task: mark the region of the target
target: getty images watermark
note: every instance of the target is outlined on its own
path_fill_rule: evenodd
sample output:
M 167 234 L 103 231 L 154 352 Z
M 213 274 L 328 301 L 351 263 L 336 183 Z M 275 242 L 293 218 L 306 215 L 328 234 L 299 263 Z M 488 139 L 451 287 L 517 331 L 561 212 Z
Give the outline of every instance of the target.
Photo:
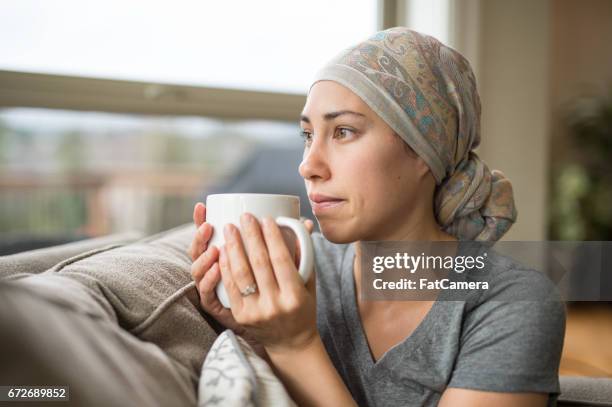
M 485 295 L 494 300 L 507 301 L 612 301 L 612 242 L 579 241 L 528 241 L 478 242 L 361 242 L 361 296 L 366 300 L 467 300 L 471 297 Z

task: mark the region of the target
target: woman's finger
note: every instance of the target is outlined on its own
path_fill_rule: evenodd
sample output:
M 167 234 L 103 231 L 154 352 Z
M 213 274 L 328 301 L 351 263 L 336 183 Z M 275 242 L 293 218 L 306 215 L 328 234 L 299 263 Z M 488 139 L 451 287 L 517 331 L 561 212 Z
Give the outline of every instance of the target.
M 219 251 L 215 246 L 211 246 L 194 261 L 191 267 L 191 273 L 194 280 L 197 284 L 201 278 L 202 279 L 207 271 L 211 268 L 214 263 L 218 261 Z
M 243 213 L 240 218 L 241 226 L 241 233 L 248 255 L 248 259 L 260 293 L 266 292 L 274 296 L 277 291 L 278 287 L 269 258 L 267 248 L 261 230 L 259 222 L 251 213 Z
M 300 216 L 300 221 L 303 223 L 307 230 L 310 234 L 312 233 L 314 229 L 314 225 L 313 221 L 308 218 L 304 217 L 305 216 Z
M 201 202 L 197 202 L 194 207 L 193 218 L 194 224 L 198 227 L 203 223 L 205 222 L 206 218 L 206 209 L 205 205 Z
M 281 230 L 274 220 L 270 217 L 264 217 L 262 220 L 264 237 L 275 276 L 281 291 L 286 290 L 293 286 L 301 279 L 298 274 L 292 258 L 284 240 Z
M 202 304 L 210 307 L 218 300 L 216 294 L 216 287 L 220 280 L 221 280 L 220 267 L 218 262 L 215 262 L 209 270 L 205 273 L 203 278 L 197 284 Z
M 219 265 L 223 284 L 230 301 L 231 310 L 234 317 L 235 317 L 241 313 L 243 307 L 242 296 L 239 289 L 234 281 L 226 247 L 222 246 L 220 249 L 219 258 Z
M 207 223 L 202 223 L 198 228 L 189 248 L 189 254 L 193 262 L 207 249 L 208 243 L 211 237 L 213 232 L 213 228 L 211 224 Z
M 239 229 L 234 225 L 228 222 L 224 228 L 225 243 L 224 247 L 232 278 L 239 292 L 244 292 L 248 287 L 252 287 L 256 281 L 251 269 L 249 261 L 246 254 Z M 258 291 L 244 298 L 249 300 L 258 298 Z
M 313 234 L 312 233 L 314 229 L 314 225 L 313 221 L 307 218 L 303 217 L 299 218 L 303 223 L 305 227 L 309 234 Z M 295 244 L 296 246 L 294 263 L 298 268 L 301 257 L 301 248 L 298 239 L 295 239 Z
M 197 287 L 200 295 L 200 304 L 204 310 L 214 317 L 219 322 L 225 327 L 231 329 L 238 334 L 244 330 L 235 320 L 232 315 L 232 311 L 224 307 L 219 300 L 216 293 L 216 288 L 221 280 L 221 273 L 219 264 L 217 261 L 205 275 Z
M 312 220 L 308 219 L 307 218 L 304 222 L 304 224 L 309 234 L 313 234 L 312 233 L 314 229 L 314 224 Z
M 313 272 L 308 280 L 305 285 L 307 290 L 313 297 L 314 298 L 316 298 L 316 274 L 317 273 Z

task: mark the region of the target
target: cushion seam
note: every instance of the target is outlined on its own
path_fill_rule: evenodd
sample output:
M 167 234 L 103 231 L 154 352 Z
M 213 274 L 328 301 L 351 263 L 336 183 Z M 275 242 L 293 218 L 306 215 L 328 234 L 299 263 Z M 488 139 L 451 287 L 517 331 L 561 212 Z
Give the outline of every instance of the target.
M 131 334 L 137 335 L 141 333 L 151 325 L 164 312 L 172 305 L 178 300 L 184 296 L 190 289 L 195 288 L 195 282 L 192 281 L 179 289 L 167 298 L 153 310 L 153 312 L 143 321 L 135 327 L 130 330 Z
M 61 261 L 47 270 L 53 272 L 58 272 L 67 266 L 94 255 L 108 251 L 117 248 L 122 247 L 127 245 L 123 243 L 121 244 L 113 244 L 99 248 L 93 249 L 73 256 Z

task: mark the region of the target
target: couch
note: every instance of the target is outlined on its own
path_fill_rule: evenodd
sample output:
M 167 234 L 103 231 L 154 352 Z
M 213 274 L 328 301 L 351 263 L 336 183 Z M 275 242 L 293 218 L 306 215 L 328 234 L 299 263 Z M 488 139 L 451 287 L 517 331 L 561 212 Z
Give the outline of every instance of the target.
M 190 262 L 186 250 L 194 231 L 193 225 L 187 224 L 153 236 L 143 237 L 136 234 L 120 234 L 0 257 L 0 348 L 2 352 L 0 363 L 0 384 L 5 385 L 64 385 L 69 382 L 71 404 L 93 406 L 196 405 L 199 377 L 206 354 L 223 329 L 199 309 L 197 293 L 189 272 Z M 558 406 L 612 406 L 612 378 L 562 377 Z

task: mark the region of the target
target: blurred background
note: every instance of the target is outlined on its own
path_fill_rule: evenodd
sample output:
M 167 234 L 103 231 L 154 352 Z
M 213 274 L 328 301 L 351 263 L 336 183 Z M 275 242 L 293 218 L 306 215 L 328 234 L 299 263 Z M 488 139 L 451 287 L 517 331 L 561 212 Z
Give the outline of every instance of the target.
M 302 214 L 313 219 L 297 169 L 302 154 L 297 121 L 310 81 L 316 70 L 337 52 L 383 28 L 402 25 L 430 34 L 465 54 L 475 71 L 482 101 L 482 145 L 476 150 L 492 168 L 501 169 L 513 182 L 520 217 L 505 240 L 612 240 L 612 0 L 312 0 L 306 3 L 275 0 L 219 2 L 195 0 L 151 1 L 3 0 L 0 9 L 0 255 L 86 238 L 133 230 L 149 235 L 190 221 L 193 205 L 213 191 L 288 193 L 302 195 Z M 612 352 L 584 359 L 594 349 L 592 337 L 612 338 L 610 312 L 576 307 L 574 312 L 596 317 L 587 328 L 569 320 L 563 368 L 571 373 L 612 376 Z M 571 354 L 577 336 L 583 345 Z

